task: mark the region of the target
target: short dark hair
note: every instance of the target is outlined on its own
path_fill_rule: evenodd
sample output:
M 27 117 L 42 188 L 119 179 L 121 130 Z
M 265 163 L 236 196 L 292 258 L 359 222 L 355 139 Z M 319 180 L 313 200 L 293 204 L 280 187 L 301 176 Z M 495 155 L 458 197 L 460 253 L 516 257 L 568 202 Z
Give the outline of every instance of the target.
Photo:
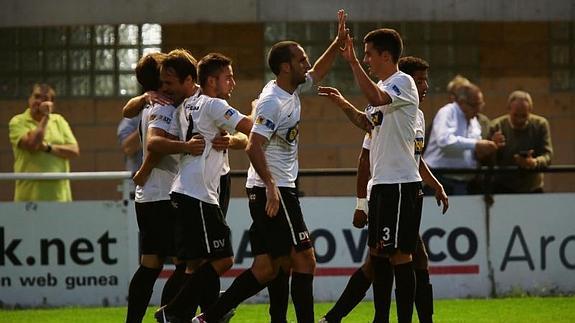
M 232 60 L 224 55 L 219 53 L 209 53 L 200 60 L 198 64 L 198 73 L 199 83 L 202 87 L 206 85 L 208 77 L 216 77 L 220 73 L 221 69 L 228 66 L 232 64 Z
M 40 93 L 45 94 L 51 99 L 49 100 L 53 102 L 55 101 L 56 93 L 54 89 L 48 84 L 44 83 L 36 83 L 32 85 L 32 88 L 31 97 L 37 89 Z
M 301 46 L 297 42 L 293 41 L 280 41 L 272 46 L 268 54 L 268 64 L 272 72 L 277 76 L 280 72 L 280 67 L 282 63 L 288 63 L 292 60 L 293 54 L 291 48 L 294 46 Z
M 170 51 L 162 62 L 161 69 L 166 69 L 170 68 L 174 70 L 180 82 L 184 82 L 184 81 L 189 75 L 195 83 L 197 80 L 197 61 L 188 50 L 182 49 L 176 49 L 171 51 Z
M 430 66 L 428 62 L 421 58 L 412 56 L 407 56 L 399 59 L 398 64 L 399 70 L 411 76 L 418 71 L 424 71 L 429 70 Z
M 401 37 L 397 31 L 393 29 L 382 28 L 371 31 L 364 38 L 364 43 L 372 43 L 373 46 L 380 54 L 385 51 L 388 51 L 392 57 L 393 61 L 397 63 L 402 53 L 403 49 L 403 43 Z
M 159 75 L 159 71 L 160 65 L 163 60 L 166 56 L 166 54 L 158 52 L 154 52 L 156 53 L 151 53 L 144 56 L 139 60 L 135 69 L 136 76 L 137 80 L 142 87 L 143 92 L 152 91 L 156 91 L 161 87 L 161 83 Z

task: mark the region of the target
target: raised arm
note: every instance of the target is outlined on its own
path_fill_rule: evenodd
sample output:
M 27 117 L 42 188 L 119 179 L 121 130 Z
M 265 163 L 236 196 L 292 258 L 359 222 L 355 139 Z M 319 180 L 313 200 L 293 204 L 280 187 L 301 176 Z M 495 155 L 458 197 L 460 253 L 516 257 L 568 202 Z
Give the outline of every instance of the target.
M 392 102 L 391 97 L 386 92 L 381 90 L 370 78 L 362 67 L 361 64 L 356 56 L 353 44 L 353 39 L 348 35 L 345 42 L 345 46 L 341 51 L 343 57 L 349 64 L 355 79 L 362 92 L 366 97 L 369 103 L 373 106 L 379 106 L 386 105 Z
M 145 106 L 146 104 L 150 103 L 157 103 L 161 105 L 168 105 L 172 104 L 172 100 L 159 92 L 153 91 L 148 91 L 139 96 L 130 99 L 123 108 L 122 111 L 123 116 L 127 118 L 132 118 L 136 117 Z
M 325 76 L 331 68 L 337 56 L 339 49 L 343 47 L 348 31 L 346 28 L 346 19 L 347 15 L 343 9 L 338 10 L 338 33 L 336 37 L 329 46 L 326 50 L 314 64 L 312 68 L 309 71 L 310 74 L 315 83 L 320 82 Z

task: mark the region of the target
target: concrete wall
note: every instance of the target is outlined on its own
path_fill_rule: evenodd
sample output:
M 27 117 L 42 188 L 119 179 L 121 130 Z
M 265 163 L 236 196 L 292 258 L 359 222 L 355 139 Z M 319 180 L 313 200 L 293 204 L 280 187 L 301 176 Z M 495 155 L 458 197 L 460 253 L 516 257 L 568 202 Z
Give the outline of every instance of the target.
M 575 2 L 568 0 L 543 1 L 535 0 L 487 0 L 483 1 L 463 0 L 433 0 L 429 1 L 411 0 L 364 0 L 360 1 L 340 0 L 226 0 L 214 1 L 184 0 L 167 0 L 163 1 L 149 0 L 55 0 L 51 1 L 33 0 L 3 0 L 0 15 L 0 26 L 35 26 L 56 25 L 140 23 L 185 23 L 208 22 L 256 22 L 279 21 L 319 21 L 334 20 L 336 9 L 345 8 L 350 14 L 350 19 L 357 21 L 556 21 L 567 21 L 575 19 Z

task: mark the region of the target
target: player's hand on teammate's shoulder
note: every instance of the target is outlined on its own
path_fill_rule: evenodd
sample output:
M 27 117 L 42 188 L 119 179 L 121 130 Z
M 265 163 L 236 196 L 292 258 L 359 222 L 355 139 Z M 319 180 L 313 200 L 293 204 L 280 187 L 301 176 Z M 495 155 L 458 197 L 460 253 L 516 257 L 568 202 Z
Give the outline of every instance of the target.
M 174 104 L 173 103 L 173 100 L 169 97 L 164 95 L 160 92 L 156 91 L 149 91 L 144 94 L 145 95 L 145 99 L 148 104 L 170 105 Z

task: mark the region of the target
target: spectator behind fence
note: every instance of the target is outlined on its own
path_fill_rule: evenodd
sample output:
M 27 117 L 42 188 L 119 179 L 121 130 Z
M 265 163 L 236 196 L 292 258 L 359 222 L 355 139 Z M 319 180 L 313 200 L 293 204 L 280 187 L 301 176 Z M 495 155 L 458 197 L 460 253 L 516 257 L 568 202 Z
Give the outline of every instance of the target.
M 425 152 L 424 157 L 430 168 L 462 168 L 475 169 L 478 165 L 478 160 L 484 160 L 489 158 L 497 151 L 497 144 L 490 140 L 481 139 L 481 127 L 477 119 L 477 115 L 484 105 L 483 95 L 479 87 L 470 83 L 463 83 L 454 90 L 454 101 L 441 108 L 437 113 L 433 121 L 428 146 Z M 443 185 L 448 195 L 457 195 L 477 193 L 471 186 L 475 177 L 473 174 L 447 174 L 436 176 Z
M 125 169 L 133 174 L 139 169 L 142 163 L 142 148 L 140 140 L 139 131 L 138 127 L 141 119 L 141 114 L 133 118 L 122 118 L 118 126 L 117 133 L 119 143 L 125 158 Z
M 63 116 L 53 113 L 55 92 L 48 84 L 34 84 L 28 102 L 29 107 L 21 114 L 14 116 L 9 123 L 9 136 L 14 155 L 14 172 L 34 173 L 69 172 L 70 168 L 69 159 L 79 156 L 79 147 L 68 123 Z M 14 201 L 56 201 L 65 202 L 73 200 L 69 180 L 62 179 L 60 180 L 17 180 L 15 184 Z
M 493 120 L 491 127 L 491 135 L 493 140 L 505 142 L 503 146 L 498 149 L 495 160 L 497 166 L 517 166 L 522 169 L 538 169 L 547 167 L 551 162 L 553 153 L 550 129 L 548 121 L 543 117 L 531 113 L 533 109 L 533 102 L 529 93 L 522 91 L 514 91 L 508 97 L 508 113 Z M 543 193 L 543 173 L 529 173 L 517 172 L 510 174 L 503 174 L 495 177 L 493 191 L 497 193 Z
M 142 149 L 139 132 L 139 125 L 141 118 L 141 114 L 140 114 L 133 118 L 122 118 L 118 126 L 117 133 L 119 143 L 125 158 L 125 170 L 130 171 L 133 176 L 138 170 L 142 164 Z M 129 181 L 130 189 L 130 199 L 134 199 L 135 193 L 135 186 L 132 180 Z
M 451 102 L 455 101 L 455 92 L 460 86 L 464 85 L 468 85 L 472 84 L 467 78 L 463 76 L 458 74 L 448 83 L 446 89 L 449 94 L 450 103 Z M 481 129 L 481 135 L 482 139 L 487 139 L 491 137 L 489 135 L 491 122 L 489 118 L 485 115 L 478 111 L 477 115 L 477 119 L 480 125 Z M 429 136 L 429 133 L 425 134 Z

